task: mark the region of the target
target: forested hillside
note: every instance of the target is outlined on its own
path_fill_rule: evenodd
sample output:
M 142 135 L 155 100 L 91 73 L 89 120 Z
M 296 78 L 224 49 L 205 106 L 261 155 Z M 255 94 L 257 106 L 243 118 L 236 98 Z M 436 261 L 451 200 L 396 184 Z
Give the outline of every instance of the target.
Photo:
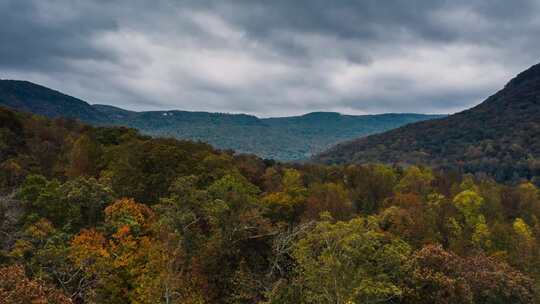
M 53 120 L 0 108 L 0 303 L 390 303 L 538 303 L 540 283 L 540 195 L 537 187 L 527 181 L 511 187 L 489 179 L 413 166 L 404 168 L 381 165 L 284 165 L 252 156 L 219 151 L 206 144 L 143 136 L 133 129 L 88 126 L 63 118 Z
M 84 101 L 64 94 L 60 92 L 26 81 L 0 80 L 0 105 L 16 110 L 29 112 L 42 115 L 53 118 L 61 117 L 76 118 L 86 122 L 96 123 L 107 121 L 100 112 Z
M 206 142 L 220 148 L 255 154 L 261 157 L 286 161 L 307 159 L 312 155 L 342 141 L 391 129 L 412 122 L 441 117 L 437 115 L 405 114 L 390 114 L 355 116 L 328 112 L 310 113 L 302 116 L 260 119 L 254 116 L 239 114 L 229 114 L 177 111 L 159 111 L 151 112 L 132 113 L 130 119 L 123 119 L 114 120 L 115 124 L 124 125 L 139 129 L 143 133 L 155 136 L 166 136 Z
M 205 142 L 222 149 L 231 149 L 242 152 L 255 154 L 261 157 L 286 161 L 307 159 L 312 155 L 322 151 L 339 142 L 391 129 L 413 122 L 443 117 L 440 115 L 403 114 L 363 115 L 357 116 L 326 112 L 310 113 L 302 116 L 261 119 L 252 115 L 180 111 L 158 111 L 134 112 L 107 105 L 91 105 L 83 101 L 32 83 L 22 81 L 0 80 L 0 104 L 15 109 L 43 115 L 53 118 L 62 117 L 76 118 L 95 125 L 117 125 L 135 128 L 148 135 L 186 139 Z
M 341 144 L 317 156 L 315 160 L 327 163 L 365 163 L 374 162 L 412 164 L 424 164 L 437 167 L 450 168 L 478 174 L 486 173 L 501 181 L 518 181 L 522 179 L 530 179 L 540 186 L 540 65 L 535 65 L 514 78 L 501 90 L 474 108 L 441 119 L 415 123 L 384 133 L 370 136 Z

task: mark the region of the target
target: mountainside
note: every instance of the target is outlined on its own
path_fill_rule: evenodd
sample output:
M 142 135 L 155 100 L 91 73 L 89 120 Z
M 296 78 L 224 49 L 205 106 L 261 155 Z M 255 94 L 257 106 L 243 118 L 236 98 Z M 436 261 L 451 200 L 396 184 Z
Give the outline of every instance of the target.
M 261 119 L 252 115 L 179 111 L 157 111 L 135 112 L 107 105 L 91 105 L 86 102 L 26 81 L 0 80 L 0 104 L 15 109 L 53 117 L 66 116 L 97 125 L 119 125 L 137 128 L 144 134 L 156 136 L 167 136 L 183 139 L 203 141 L 222 149 L 231 149 L 246 153 L 253 153 L 262 157 L 287 161 L 305 159 L 339 142 L 395 128 L 412 122 L 441 117 L 441 115 L 399 114 L 365 115 L 342 115 L 338 113 L 318 112 L 292 117 L 268 118 Z
M 101 113 L 86 102 L 82 100 L 69 96 L 57 91 L 26 81 L 10 80 L 0 80 L 0 105 L 6 106 L 10 108 L 42 115 L 53 118 L 62 117 L 76 118 L 88 122 L 100 122 L 105 121 Z
M 478 173 L 482 172 L 490 174 L 499 180 L 516 180 L 522 178 L 538 178 L 540 174 L 540 63 L 521 73 L 513 79 L 501 90 L 474 108 L 440 119 L 415 123 L 387 132 L 358 139 L 338 145 L 316 156 L 313 160 L 328 163 L 343 163 L 347 162 L 362 163 L 374 162 L 416 164 L 420 163 L 439 167 L 456 168 L 468 172 Z

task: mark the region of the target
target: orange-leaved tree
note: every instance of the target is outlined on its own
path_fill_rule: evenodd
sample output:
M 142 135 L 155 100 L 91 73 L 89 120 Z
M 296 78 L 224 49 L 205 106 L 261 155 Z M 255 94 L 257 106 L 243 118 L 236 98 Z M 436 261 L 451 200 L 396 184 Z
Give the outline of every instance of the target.
M 73 302 L 67 296 L 57 289 L 39 280 L 27 277 L 23 266 L 19 265 L 12 265 L 0 267 L 0 304 L 20 304 L 33 303 L 68 304 Z

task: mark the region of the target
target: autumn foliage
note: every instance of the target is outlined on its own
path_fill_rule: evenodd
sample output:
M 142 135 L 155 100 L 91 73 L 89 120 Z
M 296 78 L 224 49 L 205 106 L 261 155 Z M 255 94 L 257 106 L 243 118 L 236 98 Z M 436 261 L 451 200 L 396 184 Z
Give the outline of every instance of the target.
M 0 303 L 5 304 L 25 304 L 29 303 L 36 304 L 69 304 L 73 302 L 59 290 L 39 280 L 27 278 L 23 266 L 19 265 L 13 265 L 9 266 L 0 267 Z
M 206 144 L 142 136 L 128 128 L 90 128 L 73 121 L 52 121 L 1 110 L 0 139 L 0 273 L 0 303 L 188 303 L 192 304 L 213 303 L 322 303 L 344 304 L 357 303 L 538 303 L 540 283 L 540 192 L 534 184 L 524 180 L 516 184 L 500 184 L 487 177 L 432 170 L 428 167 L 371 165 L 326 166 L 310 164 L 282 164 L 250 156 L 215 150 Z

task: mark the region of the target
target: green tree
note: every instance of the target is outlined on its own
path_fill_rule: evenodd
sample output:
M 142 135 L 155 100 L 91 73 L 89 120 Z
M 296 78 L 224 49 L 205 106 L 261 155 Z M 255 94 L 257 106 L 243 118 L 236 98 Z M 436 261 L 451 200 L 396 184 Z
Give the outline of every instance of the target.
M 113 195 L 111 190 L 93 178 L 84 178 L 82 177 L 68 181 L 62 185 L 56 180 L 49 181 L 42 176 L 34 175 L 29 175 L 21 186 L 17 193 L 17 198 L 24 202 L 25 210 L 25 222 L 32 222 L 44 217 L 51 221 L 56 227 L 76 231 L 82 227 L 85 227 L 97 225 L 102 219 L 102 211 L 113 199 Z
M 453 249 L 460 251 L 465 250 L 466 244 L 469 243 L 476 249 L 489 251 L 492 247 L 491 233 L 484 216 L 481 212 L 484 200 L 479 194 L 472 190 L 464 190 L 454 197 L 453 201 L 454 205 L 460 213 L 462 220 L 450 219 L 454 234 L 454 244 L 461 243 L 460 248 L 454 245 Z
M 467 223 L 473 226 L 478 222 L 479 211 L 482 206 L 484 201 L 482 197 L 475 192 L 471 190 L 465 190 L 454 197 L 453 201 L 455 205 L 458 209 L 463 215 Z
M 537 240 L 534 235 L 530 226 L 521 218 L 516 218 L 512 225 L 513 231 L 513 236 L 512 240 L 513 246 L 509 249 L 513 256 L 512 259 L 516 265 L 518 265 L 520 269 L 534 272 L 538 275 L 540 275 L 540 271 L 538 259 L 540 256 Z
M 103 211 L 114 199 L 114 195 L 109 187 L 100 183 L 94 178 L 88 178 L 80 177 L 69 181 L 68 181 L 60 186 L 60 192 L 65 205 L 69 206 L 77 210 L 76 214 L 70 220 L 73 229 L 87 228 L 96 226 L 102 222 L 103 218 Z
M 409 246 L 404 242 L 388 235 L 379 230 L 374 222 L 368 219 L 359 218 L 346 222 L 338 222 L 334 224 L 328 221 L 319 222 L 315 228 L 296 244 L 293 255 L 298 264 L 297 268 L 298 282 L 307 303 L 374 303 L 395 300 L 402 296 L 403 292 L 398 283 L 403 279 L 405 269 L 404 265 L 409 256 L 410 250 Z
M 263 204 L 267 209 L 267 216 L 274 221 L 283 221 L 291 223 L 298 220 L 304 209 L 308 191 L 303 184 L 300 172 L 294 169 L 286 169 L 281 182 L 281 187 L 282 191 L 269 193 L 261 199 Z
M 432 190 L 432 182 L 434 181 L 434 177 L 430 169 L 426 168 L 420 168 L 416 166 L 412 166 L 407 168 L 404 174 L 396 186 L 395 190 L 399 192 L 406 193 L 415 193 L 421 195 L 425 195 L 429 194 Z
M 49 181 L 42 176 L 36 175 L 29 175 L 25 180 L 18 191 L 16 197 L 24 202 L 24 217 L 23 221 L 27 223 L 32 223 L 44 217 L 51 221 L 57 227 L 61 227 L 67 224 L 74 218 L 78 218 L 78 210 L 77 206 L 71 205 L 63 199 L 60 189 L 61 185 L 57 180 L 53 180 Z

